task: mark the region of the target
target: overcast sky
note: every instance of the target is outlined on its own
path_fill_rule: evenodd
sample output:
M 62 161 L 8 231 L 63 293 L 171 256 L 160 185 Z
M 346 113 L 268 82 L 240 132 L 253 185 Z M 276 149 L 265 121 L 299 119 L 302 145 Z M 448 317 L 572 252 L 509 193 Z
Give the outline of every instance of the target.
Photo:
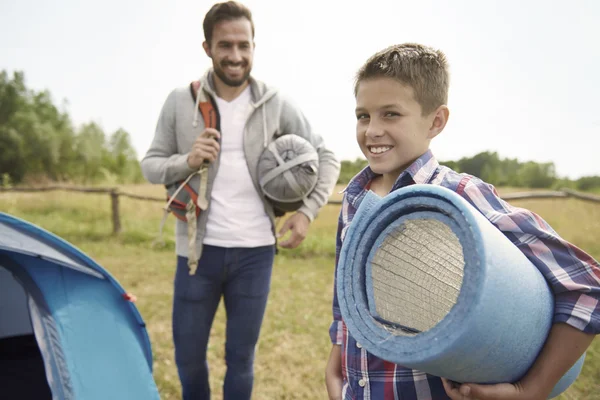
M 247 0 L 256 22 L 256 48 L 253 75 L 287 93 L 303 110 L 315 128 L 342 160 L 362 156 L 355 140 L 354 98 L 352 88 L 354 73 L 371 54 L 394 43 L 418 42 L 442 49 L 449 58 L 451 70 L 450 119 L 445 131 L 431 145 L 438 159 L 453 160 L 488 150 L 498 152 L 500 156 L 543 162 L 553 161 L 560 176 L 600 175 L 600 164 L 596 161 L 600 130 L 600 1 L 511 0 L 497 1 L 434 0 L 398 1 L 373 0 L 360 2 L 324 0 L 285 1 Z M 201 76 L 211 63 L 202 50 L 202 21 L 212 2 L 181 0 L 129 0 L 81 1 L 1 0 L 0 5 L 0 69 L 24 71 L 28 88 L 49 90 L 58 106 L 66 99 L 68 113 L 77 125 L 95 120 L 109 134 L 121 127 L 129 132 L 138 155 L 143 156 L 152 139 L 160 108 L 171 90 Z

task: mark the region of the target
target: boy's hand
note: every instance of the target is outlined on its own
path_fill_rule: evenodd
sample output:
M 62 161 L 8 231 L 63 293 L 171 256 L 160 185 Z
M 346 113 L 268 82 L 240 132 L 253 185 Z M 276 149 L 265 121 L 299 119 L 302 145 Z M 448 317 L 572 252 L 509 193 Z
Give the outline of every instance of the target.
M 457 385 L 442 377 L 443 384 L 447 395 L 453 400 L 541 400 L 545 400 L 545 397 L 539 397 L 532 393 L 528 393 L 521 383 L 511 384 L 507 383 L 487 385 L 471 384 L 467 384 Z
M 220 134 L 217 130 L 210 128 L 206 128 L 198 137 L 195 141 L 190 152 L 189 153 L 187 159 L 188 166 L 192 169 L 199 169 L 202 164 L 205 160 L 212 162 L 217 159 L 220 148 L 219 142 Z
M 277 235 L 278 239 L 282 237 L 289 231 L 291 231 L 291 236 L 287 239 L 281 242 L 280 246 L 284 248 L 288 248 L 292 249 L 298 247 L 305 238 L 307 234 L 310 221 L 306 215 L 300 212 L 297 212 L 287 219 Z
M 342 400 L 342 387 L 343 383 L 341 357 L 341 345 L 333 345 L 327 365 L 325 377 L 326 377 L 326 386 L 328 394 L 330 400 Z
M 575 364 L 592 342 L 594 335 L 583 332 L 564 323 L 556 323 L 552 327 L 543 348 L 533 365 L 520 382 L 513 384 L 508 383 L 485 385 L 467 383 L 458 386 L 447 380 L 442 378 L 445 390 L 449 397 L 453 400 L 545 400 L 561 377 Z

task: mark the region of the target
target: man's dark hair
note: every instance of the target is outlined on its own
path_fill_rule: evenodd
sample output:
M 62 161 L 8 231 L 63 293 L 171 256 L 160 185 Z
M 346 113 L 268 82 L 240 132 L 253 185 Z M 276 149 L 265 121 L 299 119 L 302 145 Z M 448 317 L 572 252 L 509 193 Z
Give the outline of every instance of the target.
M 251 12 L 247 7 L 240 3 L 235 1 L 226 1 L 228 2 L 217 3 L 211 7 L 211 8 L 207 13 L 203 22 L 203 27 L 205 39 L 209 44 L 211 41 L 215 25 L 223 21 L 228 21 L 246 17 L 251 24 L 252 30 L 252 37 L 254 37 L 254 25 Z

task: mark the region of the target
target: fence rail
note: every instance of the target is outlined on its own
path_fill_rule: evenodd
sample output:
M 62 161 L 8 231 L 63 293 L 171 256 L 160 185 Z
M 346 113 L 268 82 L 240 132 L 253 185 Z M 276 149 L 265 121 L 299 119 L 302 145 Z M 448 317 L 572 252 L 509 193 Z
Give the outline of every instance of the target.
M 121 222 L 119 208 L 119 198 L 124 197 L 143 201 L 166 202 L 166 197 L 143 196 L 120 191 L 118 188 L 98 188 L 63 186 L 46 186 L 44 187 L 18 187 L 6 188 L 0 187 L 0 193 L 7 192 L 18 192 L 25 193 L 38 192 L 61 191 L 88 193 L 97 194 L 109 194 L 111 201 L 111 211 L 113 226 L 113 233 L 117 234 L 121 232 Z M 600 203 L 600 196 L 578 192 L 567 188 L 556 191 L 513 192 L 501 196 L 502 199 L 507 200 L 540 199 L 575 198 L 581 200 Z M 329 200 L 327 205 L 341 205 L 341 200 Z

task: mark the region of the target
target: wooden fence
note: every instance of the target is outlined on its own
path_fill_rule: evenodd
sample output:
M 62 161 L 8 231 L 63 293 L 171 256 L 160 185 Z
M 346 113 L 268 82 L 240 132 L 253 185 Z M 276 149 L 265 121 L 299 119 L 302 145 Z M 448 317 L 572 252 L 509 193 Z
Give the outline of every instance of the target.
M 121 222 L 119 208 L 119 198 L 124 197 L 138 200 L 160 202 L 166 203 L 166 197 L 155 197 L 143 196 L 119 191 L 119 188 L 95 188 L 60 186 L 47 186 L 45 187 L 24 187 L 4 188 L 0 187 L 0 193 L 5 192 L 36 192 L 63 191 L 87 193 L 104 193 L 109 195 L 111 200 L 111 213 L 112 217 L 113 233 L 117 234 L 121 232 Z M 586 201 L 600 203 L 600 196 L 575 191 L 568 189 L 562 189 L 558 191 L 513 192 L 501 196 L 504 200 L 543 199 L 568 198 L 571 197 Z M 341 205 L 341 200 L 331 200 L 326 204 L 331 205 Z

